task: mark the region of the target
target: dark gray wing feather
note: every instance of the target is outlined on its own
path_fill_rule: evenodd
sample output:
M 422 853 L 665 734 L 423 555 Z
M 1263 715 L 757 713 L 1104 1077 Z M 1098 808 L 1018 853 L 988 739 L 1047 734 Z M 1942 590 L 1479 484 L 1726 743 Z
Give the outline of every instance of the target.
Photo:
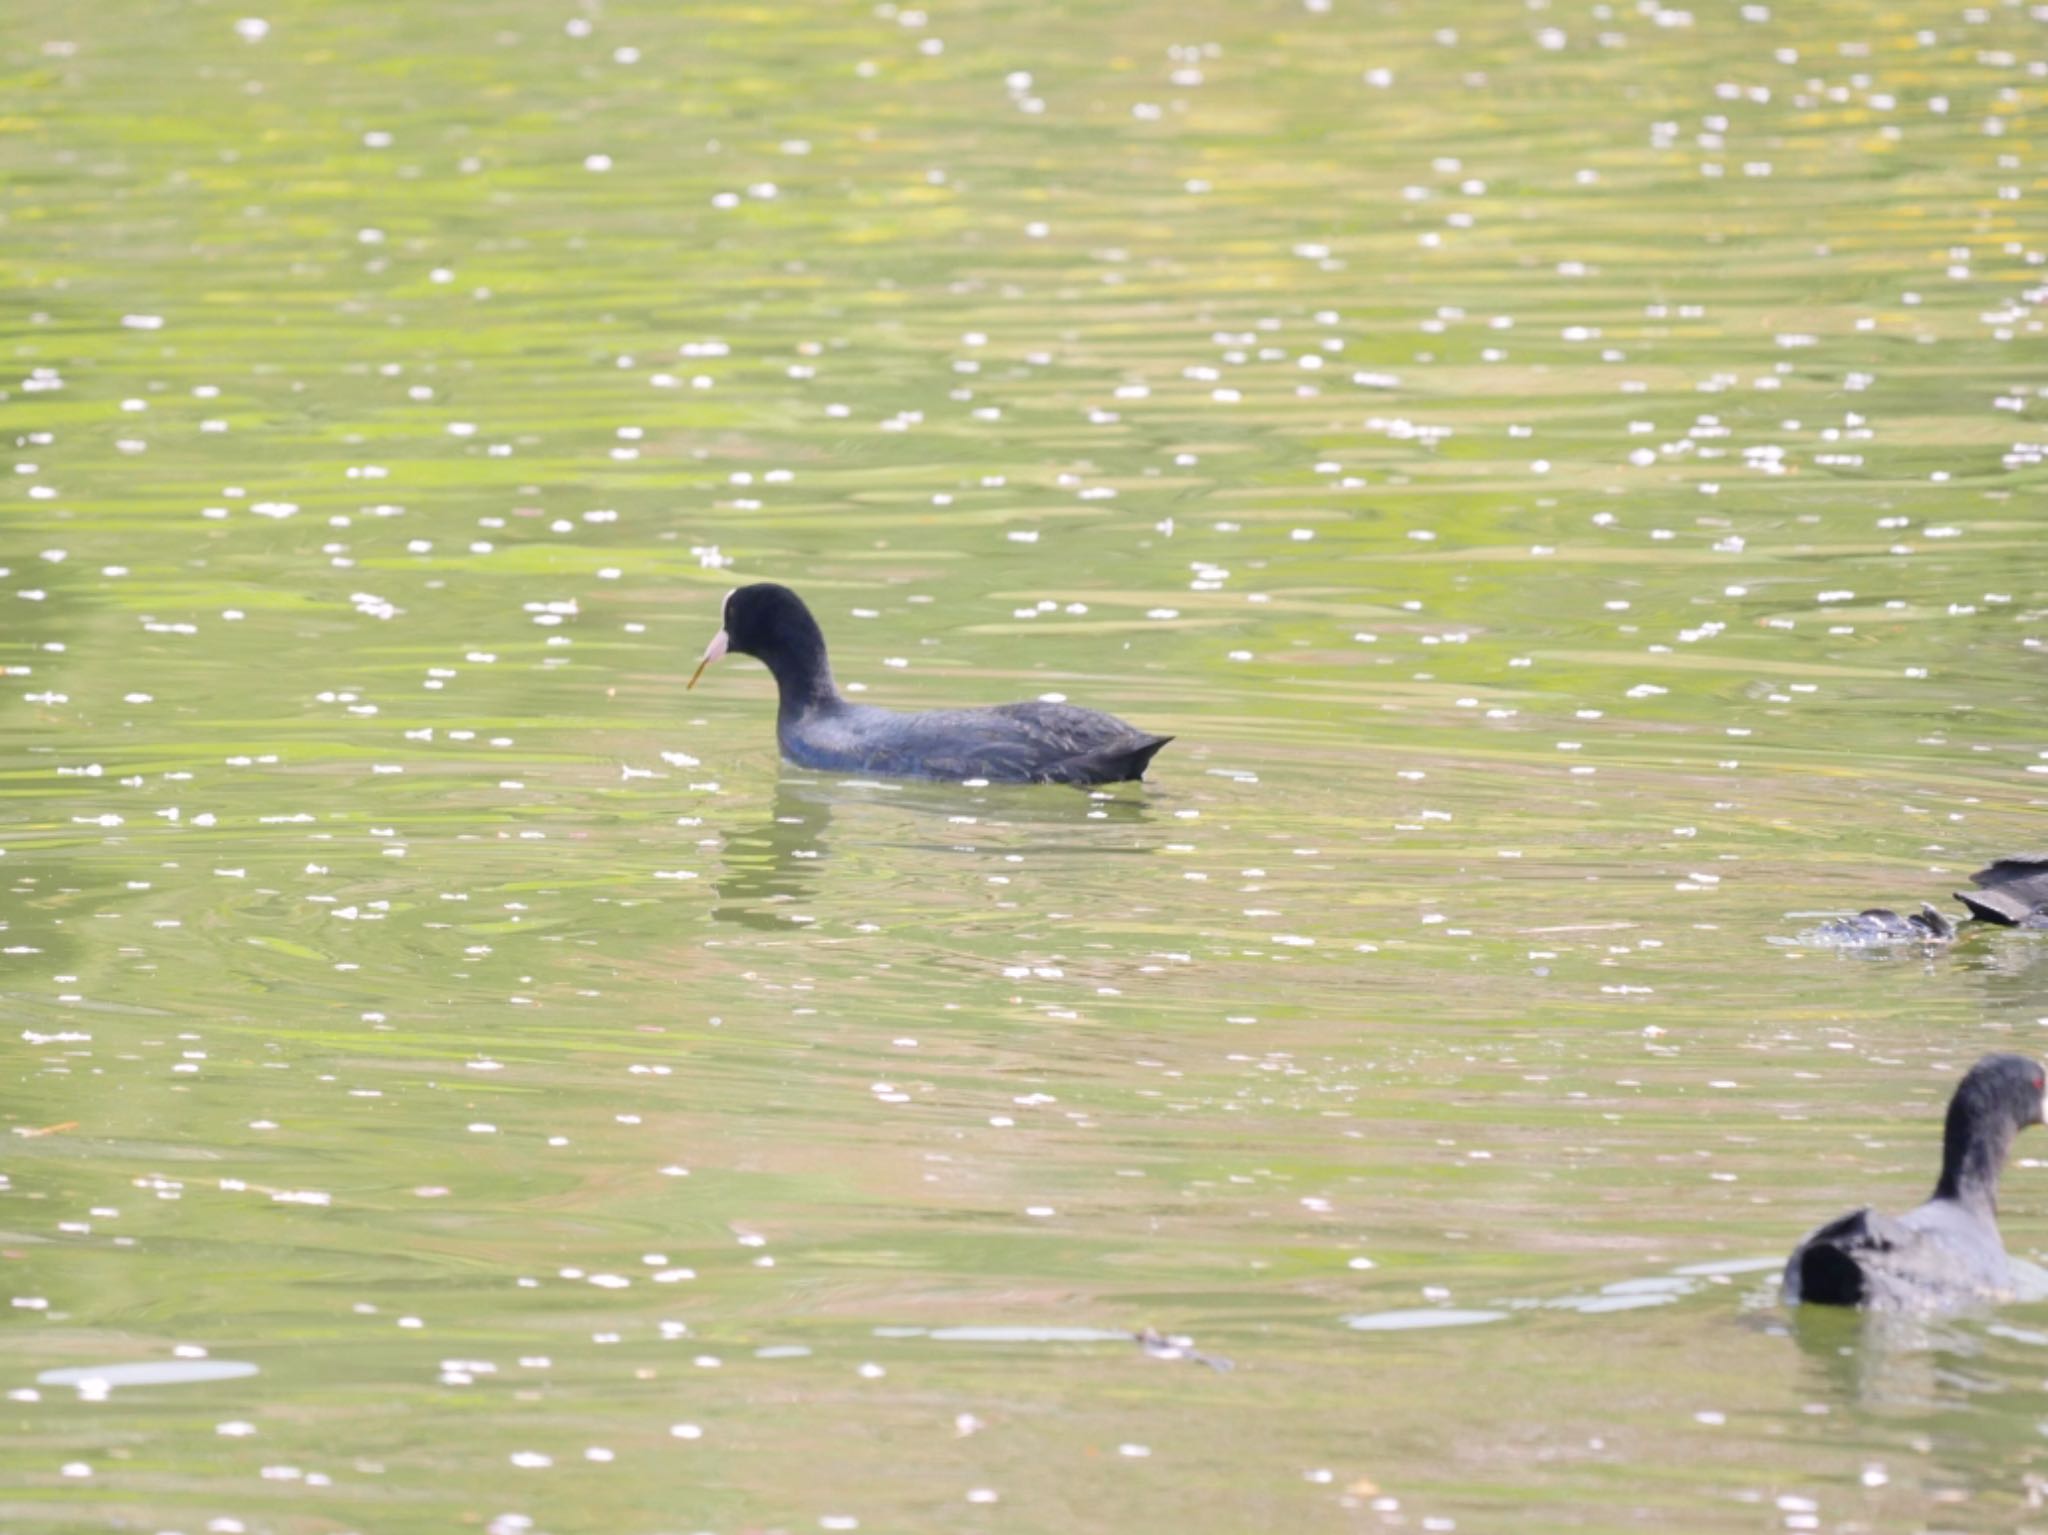
M 2029 914 L 2048 908 L 2048 858 L 2022 857 L 2000 859 L 1971 875 L 1972 883 L 1987 894 L 1982 898 L 1998 915 L 1989 915 L 1988 920 L 2009 920 L 2015 924 L 2024 922 Z M 1971 898 L 1964 898 L 1966 904 L 1975 905 Z
M 2038 910 L 2035 904 L 2000 887 L 1973 892 L 1955 892 L 1956 899 L 1963 903 L 1977 919 L 2002 926 L 2025 926 Z
M 811 765 L 840 767 L 889 775 L 1016 782 L 1105 783 L 1140 777 L 1148 760 L 1169 738 L 1143 733 L 1110 715 L 1065 704 L 1030 702 L 993 707 L 898 714 L 881 710 L 848 712 L 833 723 L 829 737 L 822 729 L 799 728 L 792 756 Z
M 1949 1310 L 1982 1302 L 2010 1288 L 2010 1274 L 1995 1224 L 1952 1201 L 1935 1199 L 1897 1219 L 1864 1207 L 1816 1229 L 1791 1254 L 1783 1275 L 1783 1295 L 1787 1301 L 1919 1312 Z
M 2000 859 L 1969 876 L 1980 893 L 1956 893 L 1957 898 L 1980 920 L 2004 926 L 2048 927 L 2048 858 L 2020 856 Z

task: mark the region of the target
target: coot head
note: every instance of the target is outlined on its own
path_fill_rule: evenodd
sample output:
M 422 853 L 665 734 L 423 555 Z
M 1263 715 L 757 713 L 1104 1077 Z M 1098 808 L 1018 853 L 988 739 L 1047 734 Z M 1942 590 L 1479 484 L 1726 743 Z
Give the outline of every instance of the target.
M 1990 1054 L 1977 1061 L 1958 1086 L 1952 1105 L 1952 1113 L 1964 1112 L 1978 1120 L 2005 1120 L 2015 1131 L 2044 1122 L 2044 1084 L 2048 1084 L 2048 1076 L 2039 1062 L 2023 1055 Z
M 773 672 L 786 705 L 834 696 L 822 632 L 802 599 L 792 590 L 777 583 L 758 583 L 733 589 L 724 596 L 721 627 L 707 648 L 688 684 L 692 689 L 708 664 L 731 652 L 760 659 Z
M 1983 1056 L 1964 1077 L 1951 1099 L 1945 1124 L 1943 1172 L 1936 1197 L 1995 1200 L 1995 1187 L 2013 1139 L 2024 1128 L 2044 1122 L 2044 1085 L 2048 1079 L 2040 1062 L 2024 1056 L 2003 1053 Z

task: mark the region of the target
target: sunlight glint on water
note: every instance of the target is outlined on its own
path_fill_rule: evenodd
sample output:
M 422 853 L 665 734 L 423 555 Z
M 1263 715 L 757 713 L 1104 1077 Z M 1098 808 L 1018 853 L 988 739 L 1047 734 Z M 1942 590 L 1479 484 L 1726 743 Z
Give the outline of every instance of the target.
M 1924 1195 L 1947 1086 L 1984 1049 L 2043 1050 L 2048 971 L 2039 934 L 1843 954 L 1797 940 L 1828 915 L 1946 898 L 1981 861 L 2043 845 L 2042 243 L 2031 216 L 2043 38 L 2020 7 L 1295 5 L 970 8 L 332 7 L 298 2 L 265 13 L 31 5 L 0 29 L 0 259 L 13 303 L 0 512 L 0 970 L 15 1039 L 0 1206 L 10 1348 L 0 1426 L 0 1521 L 10 1529 L 991 1530 L 2013 1528 L 2048 1486 L 2042 1301 L 1939 1326 L 1878 1330 L 1774 1307 L 1774 1253 L 1852 1203 Z M 1058 696 L 1175 736 L 1142 791 L 837 781 L 777 765 L 768 678 L 739 660 L 682 689 L 733 584 L 761 578 L 803 590 L 861 700 L 910 707 Z M 2016 1254 L 2048 1243 L 2038 1148 L 2022 1142 L 2003 1213 Z

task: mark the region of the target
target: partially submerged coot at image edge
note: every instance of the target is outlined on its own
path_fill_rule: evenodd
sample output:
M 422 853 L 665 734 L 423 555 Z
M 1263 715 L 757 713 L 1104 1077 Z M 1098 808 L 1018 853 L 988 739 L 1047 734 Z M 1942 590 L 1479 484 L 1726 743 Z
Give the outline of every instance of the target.
M 1797 1246 L 1785 1266 L 1781 1291 L 1786 1302 L 1914 1312 L 1947 1311 L 2000 1299 L 2012 1292 L 2013 1274 L 1996 1222 L 1996 1198 L 2000 1176 L 2018 1132 L 2043 1120 L 2044 1071 L 2039 1062 L 2016 1054 L 1991 1054 L 1978 1061 L 1957 1086 L 1946 1112 L 1941 1175 L 1931 1198 L 1902 1216 L 1890 1217 L 1866 1207 L 1821 1226 Z
M 689 682 L 692 688 L 707 665 L 729 653 L 752 655 L 770 668 L 779 692 L 777 735 L 783 756 L 798 766 L 820 771 L 948 780 L 1096 785 L 1141 779 L 1152 758 L 1172 737 L 1145 733 L 1110 715 L 1061 703 L 1032 701 L 990 707 L 904 712 L 847 702 L 834 684 L 821 629 L 797 593 L 773 582 L 737 587 L 724 598 L 721 625 Z
M 1969 876 L 1975 890 L 1955 892 L 1955 898 L 1966 907 L 1972 920 L 1988 926 L 2048 931 L 2048 857 L 2012 857 L 1998 860 Z M 1947 944 L 1965 929 L 1924 901 L 1918 913 L 1907 915 L 1885 908 L 1872 908 L 1824 923 L 1803 937 L 1812 942 L 1842 947 L 1862 947 L 1896 943 Z
M 1954 896 L 1969 910 L 1973 918 L 1996 925 L 2048 930 L 2048 858 L 2017 857 L 2001 859 L 1970 876 L 1976 893 L 1957 891 Z

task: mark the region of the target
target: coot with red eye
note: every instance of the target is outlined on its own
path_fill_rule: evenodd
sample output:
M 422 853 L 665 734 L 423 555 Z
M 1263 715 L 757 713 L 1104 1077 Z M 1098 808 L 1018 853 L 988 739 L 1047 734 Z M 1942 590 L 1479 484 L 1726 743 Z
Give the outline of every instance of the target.
M 1046 701 L 909 713 L 850 703 L 835 688 L 820 627 L 798 595 L 782 585 L 763 583 L 736 588 L 725 597 L 722 624 L 688 683 L 692 688 L 707 665 L 727 653 L 751 654 L 768 666 L 779 688 L 778 739 L 783 755 L 798 766 L 829 772 L 1014 783 L 1103 784 L 1141 778 L 1150 760 L 1172 737 L 1145 733 L 1108 714 Z
M 2044 1070 L 2037 1061 L 2011 1053 L 1984 1056 L 1961 1080 L 1947 1108 L 1941 1177 L 1931 1199 L 1900 1217 L 1888 1217 L 1866 1207 L 1816 1229 L 1792 1253 L 1782 1277 L 1785 1301 L 1912 1311 L 1949 1310 L 1998 1298 L 2011 1291 L 2012 1273 L 1996 1222 L 1996 1192 L 2013 1140 L 2020 1131 L 2043 1120 Z

